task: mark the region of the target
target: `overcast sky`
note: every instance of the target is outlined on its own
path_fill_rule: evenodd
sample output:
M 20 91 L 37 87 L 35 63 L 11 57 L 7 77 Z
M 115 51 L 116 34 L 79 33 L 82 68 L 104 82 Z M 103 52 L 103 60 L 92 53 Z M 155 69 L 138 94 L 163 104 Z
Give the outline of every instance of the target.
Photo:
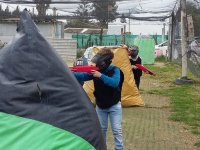
M 144 16 L 147 14 L 142 12 L 153 12 L 159 15 L 158 11 L 159 12 L 162 11 L 166 11 L 171 12 L 175 6 L 175 4 L 177 0 L 125 0 L 121 2 L 117 2 L 118 8 L 118 12 L 121 13 L 128 13 L 130 9 L 130 11 L 132 14 L 133 15 L 140 13 Z M 54 4 L 50 5 L 51 8 L 55 7 L 59 10 L 61 10 L 57 12 L 64 14 L 72 14 L 68 12 L 74 12 L 77 8 L 78 4 Z M 16 5 L 12 4 L 3 4 L 2 2 L 2 4 L 4 8 L 8 5 L 10 9 L 10 10 L 14 10 L 16 7 Z M 33 7 L 33 5 L 29 5 L 25 4 L 20 6 L 21 9 L 27 8 L 32 9 Z M 51 9 L 50 11 L 49 9 L 48 13 L 52 13 Z M 73 1 L 80 1 L 78 0 L 70 0 Z M 164 14 L 159 13 L 162 15 Z M 53 0 L 55 1 L 57 0 Z M 147 15 L 148 17 L 148 14 Z
M 171 10 L 172 11 L 174 7 L 178 8 L 179 3 L 175 6 L 177 0 L 125 0 L 121 2 L 117 2 L 118 8 L 117 12 L 122 13 L 128 13 L 130 10 L 132 18 L 133 17 L 140 17 L 159 16 L 163 16 L 171 14 Z M 156 33 L 161 34 L 164 22 L 145 22 L 141 21 L 131 20 L 131 26 L 130 28 L 131 32 L 136 32 L 145 34 Z M 73 15 L 72 11 L 73 12 L 77 9 L 78 5 L 76 4 L 54 4 L 49 6 L 52 8 L 55 7 L 60 11 L 56 11 L 58 15 L 64 14 L 65 15 Z M 32 11 L 34 7 L 34 5 L 30 5 L 24 4 L 26 5 L 21 5 L 19 6 L 22 11 L 25 8 L 31 9 L 29 10 Z M 6 6 L 9 6 L 10 10 L 14 10 L 15 9 L 17 5 L 11 4 L 4 4 L 2 3 L 4 10 Z M 111 23 L 117 25 L 121 24 L 119 19 L 118 18 L 115 22 Z M 52 9 L 49 9 L 48 14 L 52 14 Z M 129 27 L 127 22 L 127 26 L 126 27 L 128 32 Z M 167 22 L 166 24 L 166 33 L 167 31 Z M 76 1 L 74 0 L 73 0 L 71 1 Z M 139 28 L 143 27 L 142 28 L 142 29 Z M 128 23 L 128 18 L 127 21 Z

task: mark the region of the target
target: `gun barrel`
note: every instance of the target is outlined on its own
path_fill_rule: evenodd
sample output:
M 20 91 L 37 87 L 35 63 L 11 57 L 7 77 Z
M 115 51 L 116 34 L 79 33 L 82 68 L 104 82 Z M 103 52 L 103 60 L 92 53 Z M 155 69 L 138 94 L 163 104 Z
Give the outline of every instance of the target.
M 95 66 L 73 66 L 75 67 L 70 67 L 70 70 L 74 72 L 91 72 L 93 70 L 99 70 L 99 68 Z

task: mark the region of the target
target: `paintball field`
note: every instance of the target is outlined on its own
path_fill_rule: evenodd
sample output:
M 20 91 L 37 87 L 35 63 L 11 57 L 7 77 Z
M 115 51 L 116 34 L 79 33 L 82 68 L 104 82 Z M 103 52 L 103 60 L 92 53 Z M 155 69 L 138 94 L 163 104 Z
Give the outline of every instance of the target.
M 145 107 L 141 107 L 123 108 L 123 130 L 124 150 L 197 150 L 198 148 L 194 146 L 195 142 L 199 139 L 189 131 L 189 127 L 183 124 L 178 122 L 174 122 L 169 120 L 170 113 L 169 104 L 170 102 L 168 98 L 156 95 L 148 94 L 145 91 L 149 89 L 159 87 L 159 82 L 154 79 L 143 76 L 141 80 L 141 94 L 144 100 L 146 105 Z M 113 138 L 111 130 L 109 125 L 107 141 L 108 150 L 114 150 Z M 164 91 L 164 86 L 163 89 Z

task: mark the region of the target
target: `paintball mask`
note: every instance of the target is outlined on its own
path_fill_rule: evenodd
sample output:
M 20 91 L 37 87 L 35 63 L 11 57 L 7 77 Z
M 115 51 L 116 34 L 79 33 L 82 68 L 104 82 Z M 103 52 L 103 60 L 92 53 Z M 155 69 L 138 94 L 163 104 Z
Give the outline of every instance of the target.
M 104 71 L 108 68 L 112 61 L 112 57 L 108 55 L 98 54 L 98 53 L 92 58 L 91 62 L 95 63 L 96 65 L 96 67 L 98 67 L 100 72 L 103 71 Z
M 130 55 L 134 60 L 138 55 L 138 53 L 139 51 L 137 46 L 131 46 L 129 47 Z

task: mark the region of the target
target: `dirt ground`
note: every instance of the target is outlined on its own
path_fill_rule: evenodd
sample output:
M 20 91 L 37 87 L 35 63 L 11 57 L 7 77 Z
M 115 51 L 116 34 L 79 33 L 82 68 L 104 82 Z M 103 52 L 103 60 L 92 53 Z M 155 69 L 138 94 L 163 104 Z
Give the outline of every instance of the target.
M 142 81 L 141 86 L 141 94 L 144 100 L 146 105 L 145 107 L 141 107 L 123 108 L 123 132 L 124 146 L 124 150 L 195 150 L 199 149 L 193 145 L 199 139 L 189 131 L 189 127 L 183 124 L 178 122 L 174 122 L 169 120 L 170 113 L 169 104 L 170 102 L 168 98 L 156 95 L 148 94 L 143 94 L 145 90 L 147 90 L 152 87 L 159 83 L 155 81 L 152 82 L 149 78 L 145 78 L 145 76 L 140 80 Z M 108 150 L 114 150 L 112 133 L 110 127 L 108 133 L 108 138 L 107 142 Z

